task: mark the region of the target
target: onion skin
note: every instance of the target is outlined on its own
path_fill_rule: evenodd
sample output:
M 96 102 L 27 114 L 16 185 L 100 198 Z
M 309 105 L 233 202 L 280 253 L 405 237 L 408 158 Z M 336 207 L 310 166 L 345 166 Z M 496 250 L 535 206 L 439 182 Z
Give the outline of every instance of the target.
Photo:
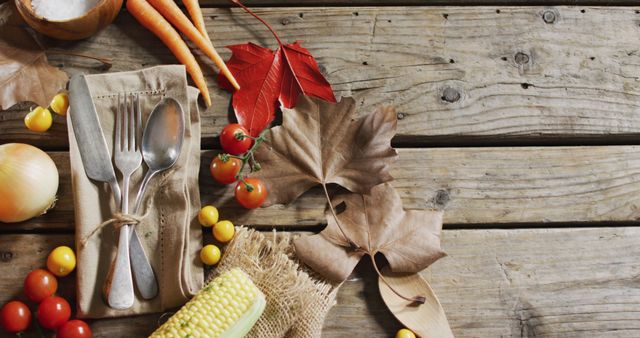
M 52 159 L 43 151 L 31 145 L 14 143 L 0 145 L 0 222 L 10 223 L 23 221 L 43 214 L 55 203 L 59 181 L 58 170 Z

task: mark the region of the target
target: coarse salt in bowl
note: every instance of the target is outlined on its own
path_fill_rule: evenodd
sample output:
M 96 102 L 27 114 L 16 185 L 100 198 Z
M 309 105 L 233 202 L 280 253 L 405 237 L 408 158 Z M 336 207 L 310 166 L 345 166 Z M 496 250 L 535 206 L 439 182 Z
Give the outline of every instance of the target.
M 48 20 L 55 21 L 67 20 L 82 16 L 98 4 L 98 0 L 32 0 L 31 3 L 35 14 Z
M 66 40 L 77 40 L 89 37 L 110 24 L 118 14 L 122 6 L 123 0 L 14 0 L 18 11 L 28 25 L 37 31 L 43 34 L 57 39 Z

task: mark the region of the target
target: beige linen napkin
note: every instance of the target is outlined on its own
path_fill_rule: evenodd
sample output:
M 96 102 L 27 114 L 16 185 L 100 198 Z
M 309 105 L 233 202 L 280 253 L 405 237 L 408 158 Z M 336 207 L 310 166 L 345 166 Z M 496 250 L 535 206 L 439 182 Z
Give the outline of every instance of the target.
M 85 318 L 113 317 L 158 312 L 181 305 L 203 286 L 203 268 L 197 257 L 202 244 L 202 230 L 195 217 L 200 207 L 198 183 L 198 175 L 200 163 L 200 125 L 197 101 L 198 90 L 187 86 L 185 67 L 177 66 L 160 66 L 137 71 L 86 76 L 87 81 L 109 149 L 112 155 L 113 130 L 118 94 L 125 92 L 139 93 L 144 122 L 155 105 L 164 97 L 173 97 L 181 104 L 185 113 L 185 139 L 179 160 L 173 168 L 154 177 L 150 182 L 139 213 L 144 216 L 136 227 L 159 283 L 159 295 L 151 300 L 143 300 L 136 291 L 136 300 L 132 308 L 125 310 L 115 310 L 108 307 L 104 300 L 103 289 L 106 277 L 116 252 L 118 235 L 114 226 L 107 226 L 90 235 L 104 221 L 110 219 L 115 208 L 111 190 L 105 183 L 94 182 L 87 178 L 78 149 L 71 122 L 68 118 L 72 183 L 75 209 L 76 245 L 78 259 L 77 274 L 77 296 L 78 316 Z M 144 164 L 132 177 L 130 201 L 133 206 L 139 185 L 147 169 Z M 69 114 L 86 113 L 70 111 Z

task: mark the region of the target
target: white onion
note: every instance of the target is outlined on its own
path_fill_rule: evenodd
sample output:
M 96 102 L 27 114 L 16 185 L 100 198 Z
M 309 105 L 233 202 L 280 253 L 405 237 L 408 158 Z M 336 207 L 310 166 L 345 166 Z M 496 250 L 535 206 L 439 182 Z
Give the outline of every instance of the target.
M 14 143 L 0 145 L 0 222 L 20 222 L 44 213 L 55 203 L 59 180 L 58 173 L 55 163 L 45 152 L 31 145 Z

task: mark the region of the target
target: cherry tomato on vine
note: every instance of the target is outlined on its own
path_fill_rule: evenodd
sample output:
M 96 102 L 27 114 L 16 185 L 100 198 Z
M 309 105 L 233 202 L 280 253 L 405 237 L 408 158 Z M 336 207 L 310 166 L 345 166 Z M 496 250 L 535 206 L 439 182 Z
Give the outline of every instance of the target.
M 28 307 L 23 303 L 19 301 L 12 301 L 5 304 L 0 311 L 0 323 L 6 332 L 12 333 L 16 333 L 24 331 L 28 328 L 31 322 L 31 313 Z
M 88 324 L 83 321 L 79 320 L 71 320 L 62 325 L 58 330 L 56 334 L 56 338 L 92 338 L 92 332 Z
M 263 182 L 259 179 L 255 178 L 245 178 L 245 182 L 239 181 L 236 186 L 235 191 L 235 197 L 239 204 L 248 209 L 254 209 L 262 205 L 266 199 L 267 195 L 267 191 L 266 187 Z M 247 189 L 247 184 L 251 186 Z
M 47 329 L 56 330 L 68 321 L 71 315 L 71 309 L 69 304 L 64 298 L 53 296 L 45 299 L 39 304 L 37 312 L 37 319 L 41 326 Z
M 37 269 L 30 272 L 24 280 L 24 291 L 27 298 L 35 303 L 39 303 L 46 298 L 54 295 L 57 289 L 58 285 L 56 277 L 48 271 L 41 269 Z
M 230 124 L 224 127 L 220 135 L 220 142 L 223 149 L 226 152 L 233 155 L 239 155 L 244 153 L 249 150 L 252 144 L 252 139 L 248 136 L 249 134 L 245 128 L 238 124 Z
M 216 156 L 212 161 L 210 165 L 210 169 L 212 177 L 220 184 L 228 184 L 232 183 L 236 181 L 236 176 L 239 172 L 242 166 L 242 163 L 241 159 L 229 157 L 225 162 L 221 156 Z

